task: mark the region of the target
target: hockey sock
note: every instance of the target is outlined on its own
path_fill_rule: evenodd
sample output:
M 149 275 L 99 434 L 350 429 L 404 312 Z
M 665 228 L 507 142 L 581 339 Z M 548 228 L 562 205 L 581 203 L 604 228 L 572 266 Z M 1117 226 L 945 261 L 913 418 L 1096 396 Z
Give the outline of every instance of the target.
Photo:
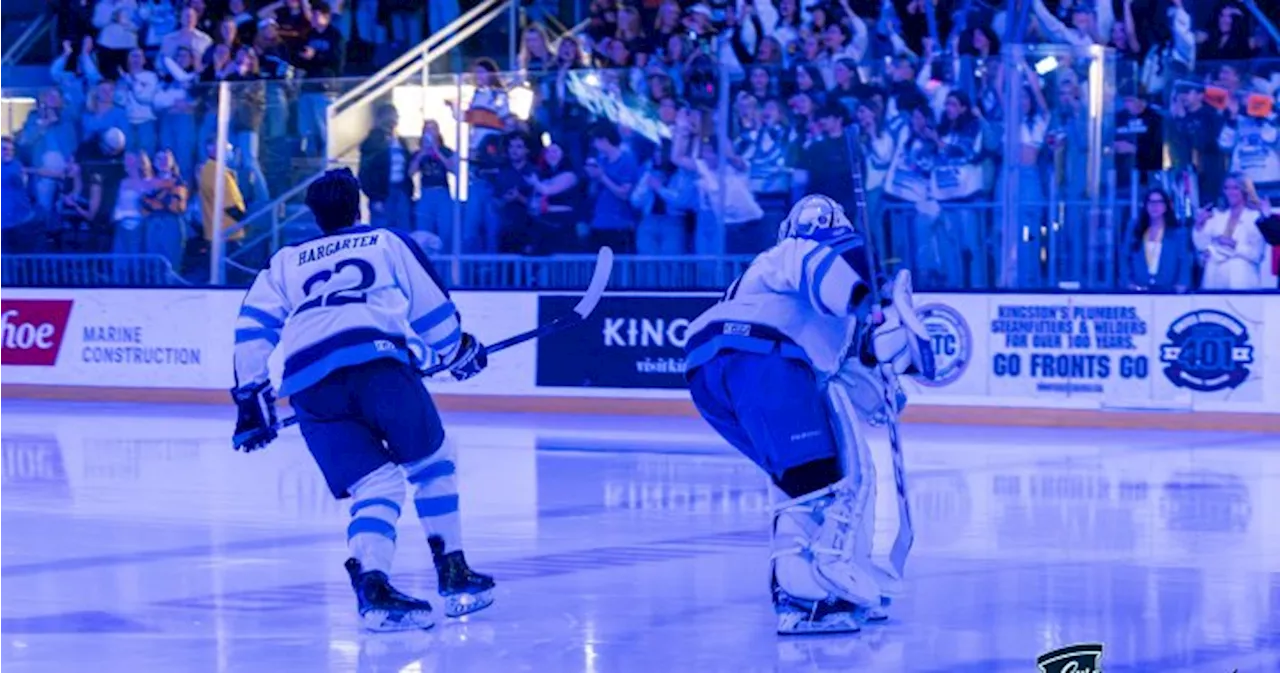
M 447 438 L 441 449 L 428 458 L 405 466 L 408 479 L 414 490 L 413 494 L 416 511 L 427 537 L 437 536 L 442 540 L 444 547 L 441 553 L 445 554 L 461 549 L 462 541 L 456 473 L 452 443 Z
M 376 570 L 389 573 L 395 552 L 396 528 L 404 495 L 403 475 L 395 465 L 387 463 L 365 476 L 349 489 L 353 501 L 350 509 L 351 521 L 348 527 L 348 544 L 351 556 L 359 561 L 366 571 Z
M 775 485 L 792 498 L 797 498 L 806 494 L 815 492 L 839 481 L 843 476 L 838 458 L 834 456 L 805 463 L 787 470 L 779 477 L 774 480 Z

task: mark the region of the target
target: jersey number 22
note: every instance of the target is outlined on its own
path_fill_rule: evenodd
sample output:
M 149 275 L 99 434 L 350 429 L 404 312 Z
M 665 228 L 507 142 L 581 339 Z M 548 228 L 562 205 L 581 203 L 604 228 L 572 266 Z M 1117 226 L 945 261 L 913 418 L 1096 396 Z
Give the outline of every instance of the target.
M 303 284 L 303 294 L 309 296 L 316 285 L 326 283 L 335 275 L 340 275 L 345 269 L 353 267 L 360 273 L 360 280 L 356 285 L 321 294 L 298 305 L 297 313 L 321 306 L 337 306 L 346 304 L 367 302 L 366 290 L 374 284 L 376 277 L 376 272 L 372 264 L 362 259 L 352 258 L 340 261 L 330 270 L 322 270 L 309 277 Z

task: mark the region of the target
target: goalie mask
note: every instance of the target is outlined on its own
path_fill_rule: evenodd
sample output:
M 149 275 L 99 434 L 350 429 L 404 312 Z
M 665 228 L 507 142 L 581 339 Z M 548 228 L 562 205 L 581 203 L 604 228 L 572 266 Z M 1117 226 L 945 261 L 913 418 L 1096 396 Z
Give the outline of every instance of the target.
M 825 240 L 854 233 L 853 225 L 846 215 L 842 206 L 831 198 L 820 194 L 802 197 L 792 208 L 780 225 L 778 233 L 778 242 L 790 238 L 802 238 L 816 240 Z

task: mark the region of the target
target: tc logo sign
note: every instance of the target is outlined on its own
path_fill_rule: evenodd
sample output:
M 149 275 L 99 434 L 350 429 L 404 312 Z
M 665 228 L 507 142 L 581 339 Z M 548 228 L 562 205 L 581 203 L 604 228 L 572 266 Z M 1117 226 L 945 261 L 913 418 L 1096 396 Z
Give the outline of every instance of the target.
M 957 311 L 948 305 L 932 303 L 917 307 L 917 313 L 928 333 L 930 346 L 933 351 L 936 373 L 932 379 L 915 378 L 920 384 L 931 387 L 939 387 L 948 385 L 959 379 L 964 373 L 972 358 L 972 334 L 964 317 Z

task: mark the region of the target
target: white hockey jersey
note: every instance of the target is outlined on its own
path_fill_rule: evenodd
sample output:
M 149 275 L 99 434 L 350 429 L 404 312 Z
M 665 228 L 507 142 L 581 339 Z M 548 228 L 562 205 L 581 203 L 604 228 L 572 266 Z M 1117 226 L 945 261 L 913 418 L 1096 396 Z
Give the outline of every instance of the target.
M 279 396 L 290 395 L 314 385 L 335 370 L 379 359 L 394 359 L 417 366 L 452 359 L 461 342 L 461 318 L 428 259 L 410 238 L 397 231 L 360 225 L 280 249 L 258 275 L 245 298 L 236 323 L 234 361 L 237 387 L 268 380 L 268 358 L 276 347 L 283 349 L 284 364 Z
M 838 370 L 856 330 L 858 305 L 870 290 L 857 268 L 865 268 L 860 237 L 852 235 L 823 242 L 790 237 L 756 257 L 743 275 L 731 285 L 720 302 L 695 319 L 688 331 L 686 371 L 691 371 L 723 349 L 767 353 L 777 348 L 782 355 L 806 361 L 819 373 L 830 376 Z

